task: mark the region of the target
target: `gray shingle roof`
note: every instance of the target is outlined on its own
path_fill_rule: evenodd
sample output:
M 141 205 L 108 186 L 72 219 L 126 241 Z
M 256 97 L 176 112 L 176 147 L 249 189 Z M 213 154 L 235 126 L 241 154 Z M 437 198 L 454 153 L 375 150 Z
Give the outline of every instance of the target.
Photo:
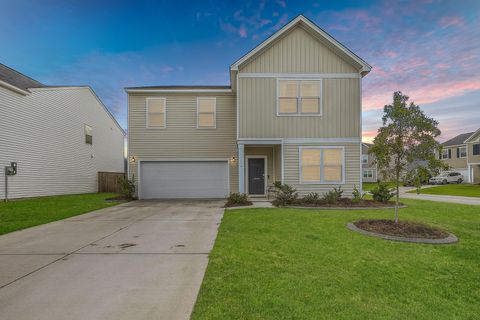
M 469 138 L 475 132 L 470 132 L 468 133 L 464 133 L 460 134 L 449 140 L 441 144 L 444 146 L 452 146 L 459 145 L 463 144 L 465 140 Z
M 215 89 L 231 89 L 231 87 L 230 86 L 218 85 L 167 85 L 165 86 L 148 86 L 132 87 L 128 87 L 124 88 L 127 90 L 132 89 L 174 89 L 172 90 L 179 89 L 208 89 L 206 90 Z
M 43 84 L 25 75 L 0 63 L 0 80 L 5 82 L 22 90 L 26 90 L 29 88 L 35 88 L 44 87 Z

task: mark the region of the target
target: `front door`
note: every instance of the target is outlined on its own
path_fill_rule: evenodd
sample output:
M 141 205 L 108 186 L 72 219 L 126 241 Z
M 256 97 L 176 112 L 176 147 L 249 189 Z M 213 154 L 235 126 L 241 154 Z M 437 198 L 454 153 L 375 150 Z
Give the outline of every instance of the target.
M 265 158 L 248 158 L 248 190 L 250 195 L 265 195 Z

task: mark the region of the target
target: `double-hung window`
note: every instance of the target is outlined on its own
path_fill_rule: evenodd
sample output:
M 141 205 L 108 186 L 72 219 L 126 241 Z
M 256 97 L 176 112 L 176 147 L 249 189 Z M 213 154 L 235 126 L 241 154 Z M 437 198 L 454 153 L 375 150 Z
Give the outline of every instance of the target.
M 363 173 L 363 178 L 373 178 L 373 170 L 364 170 Z
M 199 97 L 197 100 L 197 128 L 216 129 L 216 98 L 212 98 Z
M 147 98 L 147 128 L 157 128 L 159 129 L 166 128 L 166 98 Z
M 368 164 L 368 156 L 367 154 L 363 154 L 362 157 L 362 164 Z
M 277 91 L 278 95 L 277 100 L 277 115 L 291 115 L 293 116 L 298 115 L 321 115 L 322 110 L 321 97 L 321 80 L 305 80 L 283 79 L 279 79 Z
M 467 156 L 467 147 L 461 147 L 457 148 L 457 158 L 466 158 Z
M 443 149 L 440 155 L 440 159 L 446 159 L 450 158 L 449 156 L 450 152 L 448 151 L 451 149 Z
M 480 155 L 480 144 L 474 144 L 473 147 L 473 155 Z
M 300 147 L 300 182 L 305 183 L 334 184 L 343 183 L 344 177 L 344 151 L 343 147 Z

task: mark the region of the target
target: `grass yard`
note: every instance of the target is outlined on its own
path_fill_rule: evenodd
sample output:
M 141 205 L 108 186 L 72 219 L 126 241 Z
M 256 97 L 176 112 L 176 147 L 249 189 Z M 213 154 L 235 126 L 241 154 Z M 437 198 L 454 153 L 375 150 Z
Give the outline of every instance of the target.
M 371 191 L 374 187 L 378 185 L 376 182 L 363 182 L 362 186 L 362 190 L 365 192 Z M 391 188 L 395 188 L 395 183 L 393 182 L 388 182 L 388 186 Z M 402 187 L 402 184 L 401 185 Z
M 421 190 L 421 194 L 444 195 L 458 196 L 475 197 L 480 197 L 480 185 L 462 184 L 448 184 L 444 185 L 426 188 Z M 408 193 L 416 193 L 416 191 L 411 191 Z
M 0 201 L 0 235 L 38 225 L 62 219 L 99 209 L 116 205 L 120 202 L 108 202 L 104 200 L 116 195 L 109 193 L 95 193 L 93 194 L 65 195 L 33 198 L 18 200 L 13 200 L 6 203 Z
M 477 319 L 480 312 L 480 207 L 402 199 L 410 207 L 400 210 L 400 218 L 425 223 L 447 229 L 457 235 L 461 241 L 457 244 L 440 246 L 394 242 L 366 236 L 348 230 L 344 225 L 360 218 L 393 218 L 393 210 L 338 211 L 334 210 L 298 209 L 262 209 L 226 210 L 192 317 L 193 320 L 206 319 Z

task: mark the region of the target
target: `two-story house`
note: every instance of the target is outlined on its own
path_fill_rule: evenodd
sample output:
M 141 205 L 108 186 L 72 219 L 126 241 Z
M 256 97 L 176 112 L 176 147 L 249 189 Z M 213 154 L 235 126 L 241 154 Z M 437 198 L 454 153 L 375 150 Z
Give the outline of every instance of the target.
M 448 164 L 452 170 L 462 173 L 466 182 L 475 183 L 480 183 L 480 128 L 475 132 L 471 132 L 459 134 L 451 139 L 442 143 L 442 151 L 438 153 L 438 158 Z
M 124 131 L 91 88 L 87 86 L 47 86 L 0 63 L 0 165 L 2 179 L 0 185 L 0 198 L 19 198 L 65 194 L 73 194 L 97 192 L 97 177 L 99 171 L 124 172 Z M 17 164 L 17 174 L 10 176 L 5 175 L 5 167 L 10 167 L 12 162 Z
M 348 197 L 356 186 L 361 188 L 362 176 L 361 151 L 362 147 L 361 94 L 362 78 L 372 69 L 367 63 L 301 14 L 230 66 L 230 86 L 166 86 L 125 88 L 128 95 L 128 137 L 129 177 L 135 177 L 138 195 L 141 199 L 164 198 L 222 198 L 233 192 L 246 193 L 251 196 L 263 196 L 276 180 L 294 186 L 302 195 L 311 192 L 324 193 L 339 185 Z
M 362 176 L 363 182 L 377 182 L 378 178 L 377 167 L 375 163 L 375 157 L 374 155 L 369 153 L 369 148 L 373 145 L 369 143 L 362 143 Z

